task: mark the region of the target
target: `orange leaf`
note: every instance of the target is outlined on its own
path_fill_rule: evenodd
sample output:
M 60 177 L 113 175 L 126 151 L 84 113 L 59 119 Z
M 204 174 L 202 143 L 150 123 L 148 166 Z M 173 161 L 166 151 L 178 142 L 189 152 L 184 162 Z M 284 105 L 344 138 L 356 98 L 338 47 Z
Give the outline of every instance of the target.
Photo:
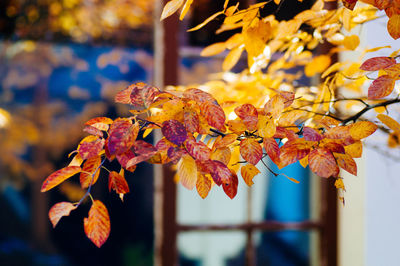
M 389 33 L 392 37 L 392 38 L 396 40 L 399 38 L 400 38 L 400 14 L 396 14 L 390 17 L 388 22 L 387 27 Z
M 330 66 L 331 60 L 330 56 L 328 55 L 321 55 L 313 58 L 312 61 L 307 64 L 304 70 L 306 76 L 311 77 L 318 73 L 322 73 L 323 72 Z
M 184 110 L 184 125 L 187 131 L 191 133 L 198 132 L 199 132 L 200 128 L 199 114 L 198 116 L 198 114 L 194 109 L 185 107 Z
M 248 186 L 252 186 L 254 184 L 253 180 L 254 176 L 259 175 L 257 174 L 261 173 L 254 165 L 250 164 L 247 164 L 241 167 L 241 174 L 243 179 Z
M 308 157 L 309 165 L 311 171 L 315 173 L 319 176 L 327 178 L 332 176 L 336 177 L 339 173 L 339 169 L 337 165 L 334 157 L 332 153 L 328 150 L 324 148 L 318 148 L 312 151 L 311 151 Z
M 394 89 L 395 81 L 391 76 L 387 75 L 383 75 L 374 80 L 368 89 L 368 99 L 377 99 L 382 98 L 389 95 L 393 90 Z
M 99 248 L 103 245 L 108 238 L 110 233 L 110 221 L 108 212 L 106 207 L 100 200 L 95 200 L 90 208 L 88 218 L 84 218 L 84 229 L 85 233 L 90 240 Z
M 246 127 L 244 123 L 240 120 L 229 120 L 227 123 L 227 125 L 230 131 L 234 132 L 234 133 L 239 135 L 243 133 L 246 129 Z
M 289 141 L 287 142 L 281 147 L 280 152 L 280 161 L 278 167 L 282 168 L 295 162 L 303 158 L 309 154 L 311 147 L 310 143 L 307 142 L 302 139 L 297 139 L 299 140 Z
M 393 65 L 384 69 L 385 72 L 390 76 L 397 80 L 400 78 L 400 63 Z
M 78 150 L 79 153 L 82 159 L 84 160 L 95 157 L 96 156 L 101 152 L 104 146 L 105 142 L 105 140 L 103 139 L 97 139 L 97 140 L 90 142 L 85 142 L 80 144 Z
M 205 199 L 210 191 L 212 186 L 212 182 L 209 176 L 205 175 L 199 173 L 197 178 L 196 187 L 197 191 L 201 198 Z
M 203 91 L 199 89 L 194 88 L 190 88 L 186 90 L 185 90 L 183 94 L 184 97 L 199 103 L 208 102 L 215 104 L 218 104 L 214 97 L 209 93 Z
M 265 104 L 264 109 L 266 114 L 270 113 L 274 118 L 278 117 L 282 112 L 284 108 L 286 100 L 281 96 L 277 94 L 278 95 L 275 95 Z
M 400 124 L 392 118 L 384 114 L 378 114 L 377 117 L 380 121 L 388 127 L 393 130 L 397 133 L 400 134 Z
M 365 61 L 360 67 L 361 70 L 370 71 L 374 71 L 384 69 L 393 65 L 396 64 L 396 60 L 394 58 L 390 57 L 374 57 Z
M 247 139 L 243 139 L 240 143 L 240 153 L 243 158 L 243 159 L 252 164 L 255 165 L 261 160 L 262 156 L 262 148 L 260 144 L 257 140 L 249 138 Z
M 203 102 L 200 106 L 201 112 L 206 119 L 208 124 L 213 127 L 223 132 L 226 130 L 225 127 L 225 118 L 226 120 L 225 114 L 222 108 L 218 105 L 208 102 Z
M 369 121 L 360 121 L 351 125 L 349 132 L 352 138 L 356 140 L 359 140 L 367 137 L 374 133 L 378 127 L 378 126 L 373 123 Z
M 352 174 L 356 176 L 357 174 L 357 167 L 356 163 L 353 158 L 349 155 L 347 154 L 333 153 L 334 156 L 338 165 L 343 169 Z
M 276 132 L 276 126 L 273 119 L 270 119 L 269 117 L 262 115 L 260 117 L 259 115 L 257 127 L 258 129 L 258 135 L 264 138 L 266 138 L 273 137 Z
M 132 108 L 136 111 L 140 111 L 148 109 L 154 101 L 156 96 L 159 94 L 159 90 L 156 88 L 152 86 L 148 85 L 144 83 L 137 83 L 132 85 L 129 87 L 134 87 L 133 88 L 130 95 L 130 103 Z
M 349 155 L 353 158 L 360 158 L 362 155 L 362 151 L 363 149 L 361 141 L 356 141 L 355 143 L 348 145 L 344 147 L 345 151 L 345 153 Z
M 62 217 L 66 216 L 70 216 L 69 215 L 71 211 L 76 209 L 78 207 L 77 206 L 69 202 L 60 202 L 56 204 L 52 206 L 52 207 L 49 211 L 48 215 L 53 227 L 55 227 Z
M 235 134 L 228 134 L 221 138 L 217 138 L 213 145 L 213 149 L 223 148 L 228 146 L 236 141 L 238 136 Z
M 127 182 L 123 175 L 122 175 L 114 171 L 111 171 L 109 175 L 109 180 L 108 187 L 110 192 L 112 188 L 120 197 L 122 201 L 123 199 L 123 195 L 130 192 L 129 187 Z M 123 170 L 120 172 L 123 174 Z
M 194 159 L 189 155 L 188 156 L 187 154 L 182 156 L 178 163 L 177 168 L 177 174 L 179 177 L 179 179 L 183 186 L 188 189 L 191 190 L 195 187 L 197 180 L 197 172 L 198 174 L 196 163 Z
M 225 147 L 223 148 L 219 148 L 214 150 L 211 154 L 211 155 L 210 159 L 215 160 L 221 161 L 223 163 L 227 165 L 229 164 L 231 157 L 231 150 L 229 147 Z
M 189 10 L 191 5 L 193 2 L 193 0 L 186 0 L 186 1 L 182 9 L 179 19 L 182 20 L 183 20 L 183 19 Z
M 87 188 L 91 185 L 95 184 L 99 176 L 100 172 L 99 168 L 101 163 L 101 157 L 94 157 L 89 159 L 84 163 L 81 174 L 80 175 L 80 179 L 81 187 L 83 188 Z
M 63 168 L 53 173 L 49 176 L 47 178 L 43 183 L 42 187 L 41 188 L 41 192 L 45 192 L 49 190 L 58 185 L 67 179 L 81 171 L 81 167 L 77 166 L 70 166 Z
M 105 117 L 98 117 L 91 119 L 84 124 L 90 126 L 97 128 L 99 130 L 104 130 L 104 131 L 108 130 L 109 126 L 109 125 L 113 123 L 113 120 L 109 118 Z
M 248 130 L 253 131 L 257 129 L 258 115 L 257 109 L 252 105 L 250 104 L 244 104 L 240 106 L 239 106 L 234 109 L 234 111 L 236 114 L 243 122 L 246 126 Z
M 264 138 L 263 142 L 264 148 L 266 152 L 272 161 L 277 165 L 281 164 L 280 163 L 280 158 L 279 160 L 280 154 L 280 150 L 278 145 L 274 138 Z

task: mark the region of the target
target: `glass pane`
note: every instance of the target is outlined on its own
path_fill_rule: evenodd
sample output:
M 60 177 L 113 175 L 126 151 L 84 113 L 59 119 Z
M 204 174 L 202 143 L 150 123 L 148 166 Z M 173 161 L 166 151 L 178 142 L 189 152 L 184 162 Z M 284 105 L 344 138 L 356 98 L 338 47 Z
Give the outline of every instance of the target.
M 293 266 L 310 265 L 310 232 L 300 231 L 283 231 L 281 232 L 263 232 L 257 233 L 256 256 L 257 266 L 283 266 L 288 265 Z
M 179 234 L 178 239 L 179 263 L 180 266 L 190 266 L 194 265 L 199 266 L 206 266 L 210 265 L 214 266 L 245 265 L 243 253 L 246 241 L 246 234 L 243 232 L 191 232 L 189 233 L 183 233 Z

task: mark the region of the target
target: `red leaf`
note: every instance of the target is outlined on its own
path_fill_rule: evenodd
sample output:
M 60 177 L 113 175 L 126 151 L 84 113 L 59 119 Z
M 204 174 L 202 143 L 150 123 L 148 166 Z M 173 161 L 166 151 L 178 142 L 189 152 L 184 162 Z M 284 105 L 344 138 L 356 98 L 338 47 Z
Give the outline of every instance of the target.
M 332 176 L 336 177 L 339 173 L 339 169 L 337 165 L 334 157 L 332 153 L 328 150 L 324 148 L 319 148 L 310 152 L 309 157 L 308 155 L 309 166 L 312 172 L 316 173 L 318 176 L 327 178 Z
M 111 171 L 109 175 L 109 180 L 108 187 L 110 192 L 112 188 L 118 194 L 125 194 L 130 192 L 128 184 L 126 180 L 123 176 L 118 173 L 114 171 Z
M 127 151 L 133 144 L 137 137 L 139 131 L 139 127 L 138 123 L 133 124 L 128 120 L 116 120 L 111 126 L 109 132 L 108 143 L 107 141 L 108 150 L 111 155 L 117 154 L 121 154 Z
M 132 167 L 127 168 L 127 163 L 132 159 L 136 156 L 135 155 L 132 150 L 129 149 L 124 153 L 117 155 L 116 156 L 117 159 L 121 166 L 127 170 L 131 172 L 132 172 L 136 169 L 136 165 L 130 166 Z
M 253 131 L 257 129 L 258 115 L 257 109 L 252 105 L 250 104 L 244 104 L 240 106 L 235 108 L 234 111 L 236 114 L 243 122 L 246 126 L 248 130 Z
M 198 160 L 206 160 L 210 159 L 211 151 L 207 146 L 207 145 L 200 141 L 201 142 L 196 142 L 196 141 L 192 136 L 185 141 L 185 146 L 189 154 L 193 157 Z
M 374 80 L 371 85 L 368 89 L 368 99 L 377 99 L 382 98 L 389 95 L 393 90 L 394 89 L 395 81 L 391 76 L 387 75 L 383 75 Z
M 282 91 L 280 92 L 279 92 L 281 96 L 285 99 L 284 104 L 284 108 L 286 108 L 290 106 L 293 102 L 295 98 L 295 93 L 292 92 Z
M 338 143 L 333 140 L 329 140 L 320 144 L 320 147 L 325 148 L 331 151 L 331 152 L 340 153 L 345 153 L 345 149 L 344 146 Z
M 304 127 L 303 130 L 303 136 L 305 140 L 310 141 L 320 141 L 323 137 L 319 132 L 314 129 L 313 129 L 309 127 Z
M 282 127 L 276 127 L 276 131 L 273 137 L 274 138 L 280 138 L 278 139 L 288 138 L 288 140 L 294 140 L 298 138 L 298 135 L 294 134 L 296 133 L 292 131 Z
M 263 142 L 263 146 L 264 146 L 266 152 L 272 161 L 277 165 L 281 164 L 280 163 L 280 151 L 278 143 L 272 138 L 264 138 Z
M 114 99 L 116 103 L 129 104 L 131 103 L 131 99 L 130 96 L 132 91 L 134 87 L 133 84 L 125 89 L 117 93 Z
M 41 188 L 41 192 L 45 192 L 49 190 L 58 185 L 67 179 L 81 171 L 81 168 L 78 166 L 70 166 L 63 168 L 53 173 L 49 176 L 47 178 L 43 183 L 42 187 Z
M 280 151 L 280 161 L 279 168 L 282 168 L 286 166 L 296 162 L 296 161 L 300 160 L 309 154 L 311 147 L 311 145 L 305 141 L 301 139 L 298 139 L 298 140 L 286 142 L 281 148 Z
M 90 142 L 84 142 L 79 145 L 79 147 L 78 151 L 82 159 L 85 160 L 97 156 L 103 148 L 104 146 L 105 140 L 103 139 L 97 139 L 97 140 Z
M 199 116 L 196 111 L 190 108 L 185 108 L 184 111 L 184 124 L 187 131 L 191 133 L 198 132 L 199 132 L 200 128 L 199 120 Z
M 103 136 L 103 132 L 95 127 L 88 125 L 84 127 L 83 131 L 95 136 L 98 136 L 102 138 Z
M 185 128 L 179 121 L 175 120 L 167 120 L 169 121 L 165 121 L 162 125 L 162 133 L 166 138 L 166 139 L 179 146 L 186 140 L 187 136 L 187 132 Z
M 260 144 L 257 140 L 249 138 L 250 139 L 243 139 L 240 143 L 240 153 L 243 158 L 243 159 L 252 164 L 255 165 L 261 160 L 262 156 L 262 148 Z
M 101 163 L 101 157 L 94 157 L 89 159 L 83 164 L 82 171 L 80 175 L 80 179 L 81 187 L 84 188 L 88 188 L 90 184 L 91 185 L 95 184 L 98 178 L 100 173 L 100 169 L 98 169 Z M 96 174 L 93 173 L 96 171 Z M 93 182 L 92 179 L 92 175 L 93 177 Z
M 233 172 L 231 172 L 230 178 L 229 182 L 224 182 L 222 187 L 226 195 L 232 199 L 236 196 L 238 187 L 238 179 L 237 175 Z
M 136 157 L 133 158 L 128 161 L 126 167 L 130 168 L 139 163 L 145 161 L 149 159 L 156 154 L 157 150 L 156 149 L 153 145 L 142 140 L 137 140 L 139 141 L 135 141 L 132 147 L 133 147 L 133 151 Z
M 214 97 L 210 94 L 201 90 L 194 88 L 188 88 L 183 94 L 183 96 L 196 102 L 201 103 L 205 102 L 209 102 L 213 104 L 218 104 Z
M 167 152 L 168 157 L 171 159 L 172 163 L 176 163 L 180 160 L 183 155 L 187 154 L 187 152 L 182 149 L 181 149 L 178 147 L 170 147 Z
M 200 106 L 201 112 L 206 119 L 208 124 L 212 127 L 213 127 L 223 132 L 225 132 L 225 118 L 226 120 L 225 114 L 222 108 L 218 105 L 208 102 L 203 102 Z
M 219 186 L 222 184 L 230 182 L 232 173 L 231 172 L 227 166 L 223 163 L 219 161 L 213 160 L 208 160 L 204 161 L 196 161 L 197 166 L 199 171 L 205 173 L 210 173 L 215 183 Z
M 65 216 L 69 216 L 69 215 L 71 211 L 76 209 L 78 207 L 77 206 L 69 202 L 60 202 L 56 204 L 49 210 L 48 216 L 49 214 L 49 218 L 54 228 L 56 226 L 61 218 Z
M 133 88 L 130 94 L 130 98 L 131 104 L 133 109 L 137 111 L 141 111 L 149 108 L 152 103 L 153 103 L 155 98 L 159 92 L 157 88 L 148 85 L 143 83 L 137 83 L 132 85 L 129 87 L 134 87 Z
M 84 218 L 84 229 L 85 233 L 90 240 L 99 248 L 103 245 L 108 238 L 110 233 L 110 221 L 108 212 L 106 207 L 100 200 L 95 200 L 90 208 L 88 218 Z
M 365 61 L 360 67 L 361 70 L 370 71 L 374 71 L 383 69 L 391 66 L 395 64 L 396 64 L 396 60 L 394 58 L 390 57 L 373 57 L 375 58 L 371 58 Z

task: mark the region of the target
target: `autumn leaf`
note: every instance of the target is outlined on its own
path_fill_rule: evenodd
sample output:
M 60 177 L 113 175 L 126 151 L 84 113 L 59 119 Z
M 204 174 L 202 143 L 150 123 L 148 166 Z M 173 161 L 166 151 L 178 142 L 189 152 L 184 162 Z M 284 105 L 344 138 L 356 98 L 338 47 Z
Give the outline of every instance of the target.
M 183 94 L 184 97 L 193 101 L 201 103 L 205 102 L 209 102 L 215 104 L 219 105 L 218 104 L 214 97 L 209 93 L 206 92 L 199 89 L 194 88 L 190 88 L 186 90 L 185 90 Z
M 307 77 L 311 77 L 318 73 L 322 73 L 323 72 L 330 66 L 331 60 L 330 56 L 326 55 L 321 55 L 313 58 L 312 61 L 307 64 L 304 71 Z
M 257 110 L 253 105 L 249 104 L 244 104 L 240 106 L 239 106 L 234 109 L 234 111 L 236 114 L 243 122 L 246 126 L 249 131 L 253 131 L 257 129 L 258 118 L 258 114 Z
M 129 187 L 127 182 L 123 175 L 124 173 L 123 169 L 122 168 L 120 173 L 113 171 L 112 170 L 109 174 L 108 186 L 110 193 L 112 188 L 120 197 L 123 202 L 123 198 L 124 194 L 129 193 Z
M 137 111 L 141 111 L 149 108 L 152 103 L 154 102 L 155 98 L 159 92 L 160 91 L 156 88 L 143 83 L 137 83 L 130 86 L 134 86 L 131 92 L 130 97 L 131 102 L 130 103 L 133 109 Z
M 190 190 L 191 190 L 196 186 L 197 178 L 198 175 L 196 163 L 194 159 L 189 155 L 183 155 L 178 163 L 177 168 L 177 174 L 182 185 L 186 188 Z
M 168 17 L 175 13 L 183 4 L 184 2 L 184 0 L 170 0 L 164 7 L 161 16 L 160 21 L 163 20 Z
M 274 95 L 264 106 L 264 109 L 266 114 L 270 113 L 274 118 L 278 117 L 282 112 L 284 108 L 285 104 L 285 99 L 281 96 L 277 94 L 278 95 Z
M 232 144 L 236 141 L 238 136 L 235 134 L 228 134 L 224 136 L 216 139 L 213 145 L 213 148 L 217 149 L 219 148 L 223 148 L 228 146 Z
M 223 189 L 225 193 L 228 197 L 232 199 L 236 196 L 238 187 L 238 178 L 236 174 L 237 173 L 231 172 L 230 181 L 228 182 L 224 182 L 223 185 Z
M 85 123 L 85 125 L 93 127 L 98 129 L 99 130 L 103 131 L 107 131 L 109 127 L 109 125 L 113 123 L 113 120 L 109 118 L 105 117 L 97 117 L 92 119 L 91 119 Z
M 377 117 L 380 121 L 388 127 L 393 130 L 397 133 L 400 134 L 400 125 L 397 121 L 390 117 L 384 114 L 378 114 Z
M 127 165 L 127 163 L 135 157 L 137 157 L 136 156 L 132 150 L 130 149 L 124 153 L 116 155 L 116 157 L 121 166 L 127 170 L 131 172 L 132 172 L 136 169 L 136 165 L 134 165 L 128 168 Z
M 361 141 L 356 141 L 355 143 L 348 145 L 344 147 L 345 151 L 345 153 L 349 155 L 353 158 L 361 158 L 362 154 L 363 147 Z
M 244 47 L 240 46 L 231 50 L 225 58 L 222 65 L 222 69 L 225 71 L 229 71 L 230 70 L 236 65 L 240 58 L 244 49 Z
M 266 116 L 262 115 L 258 117 L 258 121 L 257 126 L 258 130 L 257 131 L 259 136 L 266 138 L 273 137 L 276 132 L 276 126 L 273 120 Z
M 101 164 L 101 157 L 94 157 L 89 159 L 83 164 L 82 171 L 80 174 L 80 179 L 81 187 L 83 188 L 87 188 L 91 185 L 92 185 L 96 183 L 99 176 L 100 172 L 99 168 Z
M 254 165 L 250 164 L 247 164 L 241 167 L 241 175 L 243 179 L 248 186 L 252 186 L 254 184 L 253 179 L 254 177 L 260 173 L 261 173 Z
M 97 139 L 97 140 L 90 142 L 85 142 L 80 144 L 78 150 L 79 153 L 83 160 L 84 160 L 97 156 L 103 149 L 105 142 L 105 140 L 103 139 Z
M 377 99 L 382 98 L 389 95 L 393 90 L 394 89 L 395 81 L 391 76 L 387 75 L 383 75 L 374 80 L 371 85 L 368 89 L 368 99 Z
M 49 176 L 47 178 L 43 183 L 41 188 L 41 192 L 45 192 L 53 188 L 72 176 L 80 172 L 81 171 L 81 167 L 77 166 L 69 166 L 64 168 L 63 168 L 53 173 Z
M 245 139 L 243 139 L 240 143 L 240 153 L 243 158 L 243 159 L 252 164 L 255 165 L 261 160 L 262 156 L 262 148 L 260 144 L 257 140 L 249 138 Z
M 197 112 L 193 109 L 185 107 L 184 110 L 184 125 L 187 131 L 191 133 L 198 132 L 200 131 L 200 125 L 199 116 Z
M 212 182 L 210 178 L 206 175 L 198 173 L 198 175 L 196 183 L 196 188 L 198 193 L 201 198 L 205 199 L 210 191 L 212 186 Z
M 157 151 L 155 147 L 151 144 L 142 140 L 136 140 L 132 146 L 135 157 L 134 157 L 127 162 L 126 167 L 128 169 L 141 162 L 145 161 L 149 159 L 157 153 Z
M 224 148 L 219 148 L 212 151 L 210 158 L 211 160 L 215 160 L 220 161 L 225 164 L 228 165 L 230 161 L 231 157 L 231 149 L 228 147 L 222 147 Z
M 61 218 L 65 216 L 69 216 L 69 215 L 71 211 L 76 209 L 78 207 L 77 206 L 69 202 L 59 202 L 52 206 L 52 207 L 49 211 L 48 216 L 49 214 L 49 218 L 53 226 L 53 228 L 57 225 Z
M 360 44 L 360 40 L 358 36 L 356 35 L 352 35 L 350 36 L 346 36 L 343 41 L 343 45 L 348 49 L 351 50 L 355 50 L 358 46 Z
M 317 174 L 318 176 L 326 178 L 333 176 L 336 177 L 339 173 L 339 169 L 337 165 L 334 157 L 332 153 L 328 150 L 324 148 L 318 148 L 316 149 L 311 151 L 309 155 L 308 156 L 309 166 L 311 171 Z
M 281 164 L 280 163 L 280 150 L 278 145 L 274 138 L 264 138 L 263 143 L 264 148 L 266 152 L 272 161 L 277 165 Z
M 353 158 L 349 155 L 347 154 L 333 153 L 334 156 L 339 167 L 356 176 L 357 174 L 357 167 L 356 163 Z
M 208 124 L 213 127 L 223 132 L 225 132 L 225 118 L 226 120 L 225 114 L 222 108 L 218 105 L 208 102 L 203 102 L 200 106 L 201 112 L 204 116 L 206 119 Z
M 388 22 L 387 27 L 389 33 L 392 37 L 392 38 L 396 40 L 399 38 L 400 38 L 400 14 L 396 14 L 390 17 Z
M 179 121 L 175 120 L 167 120 L 169 121 L 165 121 L 162 125 L 162 132 L 166 139 L 179 146 L 186 140 L 187 136 L 187 132 L 184 126 Z
M 206 160 L 210 159 L 211 151 L 207 146 L 207 145 L 200 141 L 198 143 L 192 136 L 185 141 L 185 146 L 188 152 L 191 156 L 197 160 Z
M 108 212 L 106 206 L 102 202 L 98 200 L 94 200 L 89 212 L 88 218 L 84 218 L 84 229 L 85 233 L 90 240 L 99 248 L 103 245 L 108 238 L 110 233 L 110 221 Z
M 184 20 L 183 19 L 189 10 L 191 5 L 193 2 L 193 0 L 186 0 L 186 1 L 182 9 L 182 11 L 179 18 L 180 20 Z
M 200 55 L 204 57 L 213 56 L 222 52 L 226 49 L 226 45 L 225 42 L 218 42 L 213 44 L 212 44 L 206 47 L 202 50 Z
M 97 136 L 101 138 L 103 137 L 103 132 L 95 127 L 88 125 L 84 127 L 83 131 L 95 136 Z
M 374 133 L 377 130 L 378 126 L 373 123 L 369 121 L 360 121 L 351 125 L 349 132 L 352 138 L 356 140 L 359 140 L 367 137 Z
M 281 148 L 280 151 L 280 161 L 279 168 L 282 168 L 295 162 L 303 158 L 309 154 L 311 147 L 311 145 L 307 142 L 300 139 L 299 140 L 291 141 L 286 142 Z
M 137 122 L 133 124 L 128 120 L 118 120 L 113 123 L 110 128 L 109 132 L 109 136 L 107 140 L 107 148 L 111 155 L 121 154 L 127 151 L 133 144 L 137 137 L 139 130 L 139 126 Z
M 390 57 L 374 57 L 365 61 L 360 67 L 361 70 L 368 71 L 375 71 L 379 70 L 384 69 L 393 65 L 396 64 L 396 60 L 394 58 Z
M 310 141 L 318 141 L 322 140 L 323 136 L 318 132 L 314 129 L 309 127 L 304 127 L 303 130 L 303 136 L 305 140 Z
M 215 13 L 209 17 L 204 21 L 198 25 L 188 30 L 188 32 L 195 31 L 200 29 L 219 16 L 220 15 L 225 13 L 222 11 Z

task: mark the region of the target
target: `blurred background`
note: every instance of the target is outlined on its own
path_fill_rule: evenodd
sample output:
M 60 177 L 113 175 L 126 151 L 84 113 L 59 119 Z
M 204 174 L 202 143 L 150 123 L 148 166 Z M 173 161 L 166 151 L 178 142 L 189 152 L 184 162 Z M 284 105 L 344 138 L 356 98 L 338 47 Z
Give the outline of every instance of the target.
M 47 215 L 49 208 L 58 201 L 78 201 L 84 193 L 77 179 L 72 178 L 56 189 L 44 194 L 39 192 L 43 180 L 52 172 L 66 165 L 69 154 L 84 135 L 83 123 L 91 118 L 99 116 L 114 118 L 130 114 L 125 106 L 113 104 L 114 95 L 132 83 L 140 81 L 155 84 L 158 65 L 154 63 L 160 46 L 175 49 L 176 71 L 169 84 L 200 84 L 207 81 L 210 73 L 220 72 L 223 55 L 207 59 L 198 57 L 202 48 L 219 40 L 224 40 L 233 33 L 213 35 L 220 22 L 213 22 L 203 29 L 189 34 L 185 30 L 200 23 L 211 14 L 220 10 L 224 1 L 196 0 L 189 17 L 178 24 L 163 25 L 158 22 L 161 0 L 1 0 L 0 8 L 0 265 L 175 265 L 203 265 L 207 266 L 240 265 L 393 265 L 400 260 L 398 251 L 387 254 L 387 249 L 395 248 L 400 231 L 393 228 L 400 218 L 394 204 L 400 201 L 396 188 L 399 180 L 389 178 L 379 182 L 374 174 L 374 183 L 367 183 L 376 166 L 369 163 L 359 177 L 349 177 L 346 207 L 337 209 L 336 191 L 331 182 L 317 178 L 297 164 L 287 168 L 285 173 L 301 181 L 298 185 L 285 178 L 272 176 L 265 172 L 253 179 L 256 185 L 250 189 L 240 181 L 237 198 L 231 200 L 218 190 L 212 190 L 204 201 L 193 191 L 188 191 L 180 186 L 164 187 L 161 199 L 172 207 L 172 212 L 164 212 L 154 199 L 155 179 L 173 177 L 164 169 L 164 176 L 156 176 L 151 165 L 143 164 L 127 178 L 131 191 L 122 202 L 116 195 L 107 191 L 107 179 L 104 175 L 94 187 L 93 194 L 105 203 L 109 211 L 112 225 L 110 238 L 99 250 L 86 237 L 83 230 L 83 217 L 87 216 L 89 205 L 84 205 L 66 217 L 53 230 Z M 313 1 L 289 1 L 276 15 L 281 19 L 287 19 L 311 5 Z M 165 29 L 177 38 L 175 43 L 168 43 L 167 38 L 158 40 L 154 32 Z M 155 233 L 158 222 L 161 228 L 173 228 L 160 239 Z M 245 7 L 258 1 L 242 0 L 240 5 Z M 382 156 L 371 151 L 373 158 L 380 161 Z M 245 59 L 234 71 L 239 71 L 246 64 Z M 272 3 L 267 7 L 274 11 L 278 7 Z M 161 252 L 157 251 L 157 241 L 161 242 Z M 373 196 L 365 201 L 365 192 Z M 378 225 L 388 220 L 383 229 Z M 397 170 L 388 170 L 387 177 Z

